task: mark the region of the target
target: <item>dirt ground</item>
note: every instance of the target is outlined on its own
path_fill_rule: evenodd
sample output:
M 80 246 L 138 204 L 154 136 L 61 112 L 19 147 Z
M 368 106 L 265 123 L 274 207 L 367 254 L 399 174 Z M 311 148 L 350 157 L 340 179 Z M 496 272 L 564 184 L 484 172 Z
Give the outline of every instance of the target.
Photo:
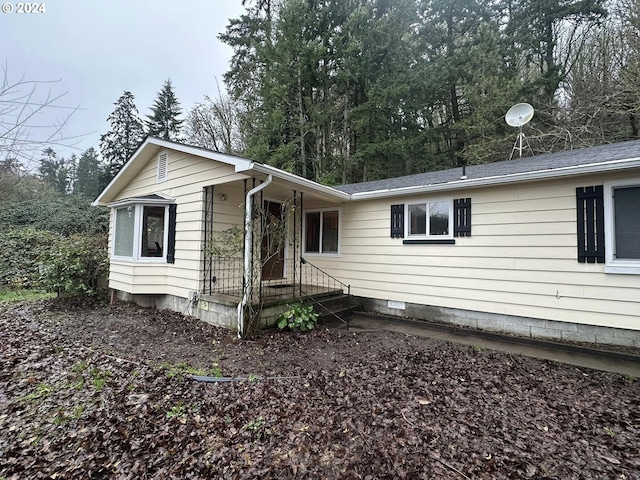
M 0 306 L 0 479 L 45 478 L 182 478 L 507 479 L 640 479 L 640 382 L 633 378 L 390 332 L 351 332 L 323 327 L 303 335 L 266 330 L 255 340 L 238 340 L 234 333 L 167 311 L 144 309 L 129 305 L 81 305 L 55 300 Z M 189 373 L 245 378 L 241 381 L 203 383 L 192 380 Z

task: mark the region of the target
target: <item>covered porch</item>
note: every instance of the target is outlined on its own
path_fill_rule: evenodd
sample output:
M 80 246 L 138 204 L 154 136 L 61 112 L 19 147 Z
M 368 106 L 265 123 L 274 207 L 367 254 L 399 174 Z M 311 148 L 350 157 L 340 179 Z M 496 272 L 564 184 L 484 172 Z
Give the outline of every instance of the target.
M 304 212 L 307 203 L 312 208 L 336 204 L 336 199 L 298 190 L 285 183 L 248 179 L 233 185 L 227 184 L 204 187 L 204 231 L 202 277 L 199 299 L 212 305 L 219 304 L 238 309 L 238 331 L 242 331 L 242 312 L 261 327 L 275 324 L 278 315 L 291 303 L 302 302 L 317 305 L 318 314 L 324 314 L 322 300 L 342 298 L 340 302 L 349 304 L 350 286 L 329 274 L 303 257 L 303 252 L 312 248 L 320 231 L 316 232 L 312 226 L 305 231 Z M 323 235 L 329 237 L 333 234 L 328 225 Z M 335 224 L 335 241 L 337 249 L 337 218 Z M 229 206 L 230 197 L 233 203 Z

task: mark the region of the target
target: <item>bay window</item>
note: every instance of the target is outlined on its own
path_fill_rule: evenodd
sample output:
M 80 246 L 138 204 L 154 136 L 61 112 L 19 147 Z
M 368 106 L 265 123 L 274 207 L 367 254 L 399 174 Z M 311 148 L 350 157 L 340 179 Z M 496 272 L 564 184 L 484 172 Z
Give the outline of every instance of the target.
M 131 203 L 114 208 L 114 224 L 112 255 L 114 259 L 147 262 L 173 262 L 173 244 L 175 233 L 175 205 L 163 204 L 153 204 Z

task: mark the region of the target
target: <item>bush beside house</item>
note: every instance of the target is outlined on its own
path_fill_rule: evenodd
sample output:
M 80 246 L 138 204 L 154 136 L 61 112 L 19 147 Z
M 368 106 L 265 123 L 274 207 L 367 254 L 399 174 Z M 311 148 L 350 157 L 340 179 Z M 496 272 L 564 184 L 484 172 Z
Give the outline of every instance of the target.
M 46 191 L 39 191 L 39 196 L 29 199 L 20 196 L 3 200 L 0 216 L 0 288 L 23 289 L 42 289 L 60 294 L 94 296 L 101 293 L 100 281 L 108 272 L 107 238 L 108 214 L 104 209 L 92 207 L 88 198 L 75 195 L 61 195 Z

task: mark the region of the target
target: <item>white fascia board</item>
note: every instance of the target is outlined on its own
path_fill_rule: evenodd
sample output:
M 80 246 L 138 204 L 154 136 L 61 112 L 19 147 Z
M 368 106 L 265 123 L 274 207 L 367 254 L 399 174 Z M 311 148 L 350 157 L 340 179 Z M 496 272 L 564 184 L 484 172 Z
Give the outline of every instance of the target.
M 341 200 L 347 201 L 351 199 L 351 195 L 331 187 L 325 186 L 315 182 L 293 174 L 264 164 L 254 163 L 251 168 L 253 171 L 269 175 L 272 175 L 276 178 L 288 181 L 300 186 L 331 196 L 336 197 Z
M 137 157 L 146 146 L 151 143 L 154 139 L 150 137 L 147 137 L 144 142 L 140 145 L 131 157 L 120 170 L 107 186 L 103 190 L 97 198 L 92 202 L 92 206 L 100 206 L 104 204 L 102 200 L 107 192 L 114 186 L 129 168 L 133 162 L 132 160 Z
M 467 189 L 480 187 L 524 182 L 598 173 L 609 172 L 634 168 L 640 168 L 640 157 L 629 159 L 619 160 L 551 169 L 547 169 L 538 171 L 471 179 L 458 180 L 445 183 L 404 187 L 351 194 L 351 200 L 363 200 L 424 193 Z
M 250 169 L 252 161 L 243 157 L 236 156 L 212 151 L 207 149 L 173 142 L 156 138 L 149 138 L 148 142 L 158 146 L 192 155 L 206 158 L 228 164 L 234 166 L 236 172 L 244 171 Z

